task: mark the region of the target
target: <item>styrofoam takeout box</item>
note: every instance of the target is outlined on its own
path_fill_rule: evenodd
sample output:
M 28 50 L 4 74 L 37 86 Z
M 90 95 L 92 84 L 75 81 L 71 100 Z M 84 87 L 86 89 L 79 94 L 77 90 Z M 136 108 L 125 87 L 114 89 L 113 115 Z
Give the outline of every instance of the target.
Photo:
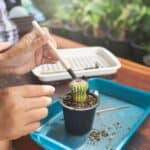
M 59 50 L 60 53 L 64 60 L 68 61 L 71 67 L 75 72 L 78 78 L 83 76 L 85 77 L 96 76 L 108 75 L 115 74 L 121 66 L 121 64 L 117 58 L 116 56 L 115 56 L 109 51 L 105 48 L 101 47 L 85 47 L 83 48 L 77 48 L 63 49 Z M 57 81 L 62 80 L 71 79 L 71 76 L 68 74 L 60 63 L 61 62 L 57 62 L 57 64 L 45 64 L 35 67 L 32 71 L 32 73 L 42 81 L 46 82 L 51 81 Z M 96 67 L 94 67 L 94 65 L 99 65 Z

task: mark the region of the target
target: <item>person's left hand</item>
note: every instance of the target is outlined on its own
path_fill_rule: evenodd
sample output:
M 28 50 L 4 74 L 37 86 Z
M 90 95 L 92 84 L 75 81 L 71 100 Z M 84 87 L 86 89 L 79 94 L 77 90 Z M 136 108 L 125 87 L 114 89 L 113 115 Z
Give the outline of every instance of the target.
M 27 34 L 15 45 L 7 51 L 2 53 L 0 53 L 0 74 L 23 74 L 30 71 L 33 68 L 38 65 L 45 63 L 55 63 L 57 60 L 57 58 L 54 53 L 49 51 L 47 45 L 49 39 L 56 48 L 56 43 L 52 37 L 49 34 L 48 30 L 44 28 L 43 31 L 44 31 L 44 35 L 38 35 L 36 31 L 33 30 L 33 31 Z

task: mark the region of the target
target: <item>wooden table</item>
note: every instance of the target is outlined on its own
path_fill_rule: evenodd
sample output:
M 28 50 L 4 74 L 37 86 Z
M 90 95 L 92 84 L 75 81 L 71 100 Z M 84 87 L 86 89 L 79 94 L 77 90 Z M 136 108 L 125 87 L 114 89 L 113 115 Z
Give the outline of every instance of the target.
M 143 66 L 121 58 L 119 58 L 121 62 L 122 66 L 122 67 L 118 72 L 114 78 L 114 80 L 123 84 L 142 89 L 148 91 L 150 91 L 150 68 L 146 67 Z M 125 149 L 130 150 L 150 150 L 150 115 L 148 118 L 130 141 Z M 31 73 L 30 73 L 23 76 L 7 76 L 0 78 L 0 87 L 4 87 L 9 86 L 24 84 L 32 83 L 37 84 L 43 84 L 35 78 Z M 38 146 L 27 136 L 14 141 L 14 144 L 16 148 L 16 150 L 43 150 Z M 68 40 L 57 36 L 54 36 L 58 44 L 58 47 L 65 48 L 80 47 L 85 46 L 75 42 L 73 42 Z M 68 85 L 67 84 L 68 81 L 64 81 L 67 83 L 65 84 L 61 82 L 53 83 L 50 84 L 55 84 L 56 88 L 56 95 L 60 94 L 64 91 L 61 89 L 65 89 L 64 85 Z

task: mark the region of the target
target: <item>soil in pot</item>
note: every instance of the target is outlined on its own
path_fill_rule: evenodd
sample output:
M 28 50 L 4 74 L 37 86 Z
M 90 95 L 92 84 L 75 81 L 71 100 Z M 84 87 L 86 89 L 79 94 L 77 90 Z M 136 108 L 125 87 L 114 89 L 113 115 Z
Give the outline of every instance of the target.
M 77 103 L 72 99 L 72 95 L 70 93 L 66 95 L 65 95 L 62 100 L 61 103 L 62 103 L 64 116 L 65 124 L 66 131 L 72 134 L 79 135 L 85 134 L 91 130 L 94 118 L 96 107 L 98 104 L 98 97 L 93 94 L 90 93 L 88 94 L 86 102 L 85 102 L 81 104 Z

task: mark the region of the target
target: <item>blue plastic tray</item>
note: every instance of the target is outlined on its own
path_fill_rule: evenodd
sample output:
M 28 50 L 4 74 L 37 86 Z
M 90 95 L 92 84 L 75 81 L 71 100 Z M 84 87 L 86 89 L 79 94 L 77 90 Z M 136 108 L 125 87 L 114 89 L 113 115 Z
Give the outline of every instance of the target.
M 67 133 L 66 132 L 64 127 L 64 123 L 62 109 L 60 105 L 58 100 L 55 100 L 53 104 L 49 108 L 49 113 L 48 117 L 44 120 L 42 122 L 41 128 L 31 133 L 31 138 L 42 147 L 47 150 L 87 150 L 118 150 L 123 149 L 125 145 L 131 137 L 139 127 L 147 116 L 149 115 L 150 111 L 150 93 L 140 90 L 133 88 L 128 87 L 117 83 L 113 81 L 99 78 L 93 78 L 88 80 L 90 88 L 93 92 L 95 90 L 99 91 L 100 95 L 100 104 L 97 109 L 115 106 L 130 106 L 125 109 L 107 112 L 100 114 L 96 114 L 93 126 L 93 128 L 90 133 L 82 136 L 74 136 Z M 91 140 L 90 135 L 92 131 L 100 132 L 104 130 L 109 134 L 106 136 L 100 136 L 100 140 Z

